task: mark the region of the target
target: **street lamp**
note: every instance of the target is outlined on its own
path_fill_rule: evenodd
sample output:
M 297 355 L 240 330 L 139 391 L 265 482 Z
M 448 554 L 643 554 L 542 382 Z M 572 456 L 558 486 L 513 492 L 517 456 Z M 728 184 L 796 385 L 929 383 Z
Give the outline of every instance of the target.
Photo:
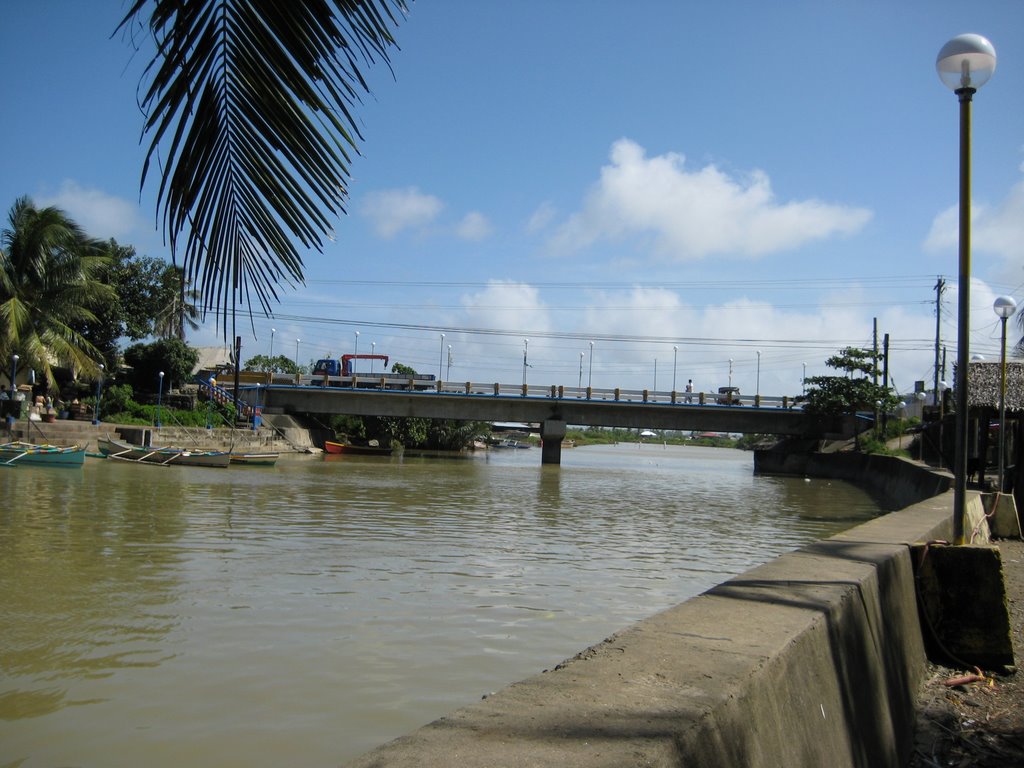
M 271 328 L 270 352 L 269 355 L 272 361 L 273 357 L 273 353 L 274 337 L 276 332 L 276 328 Z M 271 366 L 273 364 L 271 361 Z
M 756 352 L 757 357 L 756 380 L 755 392 L 755 396 L 759 399 L 759 387 L 760 367 L 761 353 L 759 349 Z
M 582 389 L 582 371 L 583 361 L 585 353 L 581 351 L 579 354 L 579 370 L 578 385 L 578 389 Z
M 677 355 L 678 347 L 675 345 L 673 345 L 673 368 L 672 391 L 675 392 L 676 390 L 676 384 L 677 362 Z
M 594 341 L 589 341 L 590 353 L 589 363 L 588 384 L 588 389 L 592 387 L 592 377 L 593 361 Z
M 732 386 L 733 364 L 734 361 L 731 357 L 728 362 L 729 362 L 728 384 L 730 388 Z
M 354 332 L 355 339 L 354 352 L 355 356 L 353 360 L 353 373 L 355 370 L 356 362 L 358 358 L 358 343 L 360 334 L 359 330 Z
M 953 38 L 942 47 L 936 59 L 936 68 L 941 81 L 956 93 L 960 104 L 959 139 L 959 172 L 960 178 L 959 227 L 958 320 L 958 337 L 956 379 L 954 386 L 956 393 L 956 422 L 954 468 L 954 504 L 953 537 L 954 544 L 963 544 L 966 495 L 968 429 L 968 382 L 970 287 L 970 247 L 971 169 L 970 165 L 971 123 L 971 104 L 973 95 L 992 75 L 996 66 L 996 55 L 993 45 L 985 38 L 976 34 L 964 34 Z
M 11 391 L 11 397 L 12 401 L 17 390 L 16 378 L 17 366 L 20 357 L 16 353 L 12 355 Z
M 161 410 L 162 390 L 162 386 L 165 374 L 166 372 L 160 371 L 158 375 L 158 399 L 156 413 L 156 421 L 155 425 L 158 429 L 162 426 L 161 421 Z
M 528 347 L 529 339 L 524 337 L 523 369 L 523 379 L 524 395 L 527 382 L 528 354 Z
M 371 345 L 370 372 L 371 376 L 373 375 L 375 350 L 376 342 L 372 340 Z
M 94 410 L 94 419 L 92 424 L 97 427 L 100 423 L 100 404 L 102 380 L 104 365 L 100 364 L 99 366 L 100 372 L 97 378 L 96 387 L 96 396 Z
M 300 339 L 296 338 L 296 346 L 295 363 L 297 369 L 299 366 L 299 351 Z
M 445 379 L 450 381 L 450 370 L 452 362 L 452 345 L 448 344 L 447 347 L 447 365 Z
M 1001 494 L 1004 490 L 1005 454 L 1005 401 L 1006 379 L 1006 327 L 1007 321 L 1016 311 L 1017 304 L 1013 298 L 1006 296 L 1000 296 L 994 300 L 993 309 L 1001 322 L 1000 373 L 999 437 L 998 454 L 998 490 Z
M 438 373 L 438 380 L 443 380 L 442 375 L 443 362 L 444 352 L 444 346 L 445 334 L 441 332 L 440 337 L 439 366 Z

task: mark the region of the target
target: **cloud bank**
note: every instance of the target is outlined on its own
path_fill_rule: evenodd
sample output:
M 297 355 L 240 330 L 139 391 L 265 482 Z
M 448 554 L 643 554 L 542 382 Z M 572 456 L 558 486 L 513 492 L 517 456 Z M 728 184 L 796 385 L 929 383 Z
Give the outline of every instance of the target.
M 693 170 L 687 168 L 684 156 L 675 152 L 649 158 L 641 146 L 625 138 L 611 146 L 610 163 L 601 169 L 600 179 L 589 192 L 580 211 L 572 215 L 558 230 L 550 242 L 555 251 L 577 251 L 603 240 L 617 241 L 630 237 L 652 237 L 658 252 L 674 261 L 692 261 L 719 254 L 755 257 L 790 249 L 825 238 L 856 233 L 872 218 L 870 210 L 826 203 L 816 200 L 783 202 L 776 199 L 767 174 L 756 169 L 743 178 L 732 177 L 713 165 Z

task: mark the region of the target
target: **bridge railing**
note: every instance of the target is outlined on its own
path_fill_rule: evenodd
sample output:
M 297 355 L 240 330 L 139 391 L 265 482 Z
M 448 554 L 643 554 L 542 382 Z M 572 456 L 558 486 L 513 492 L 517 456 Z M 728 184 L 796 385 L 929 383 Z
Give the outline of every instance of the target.
M 654 404 L 689 405 L 752 406 L 764 408 L 794 408 L 797 399 L 790 396 L 746 395 L 658 390 L 615 389 L 537 384 L 508 384 L 465 381 L 461 382 L 436 380 L 428 382 L 417 381 L 414 389 L 424 393 L 432 392 L 478 396 L 522 397 L 627 402 Z M 399 380 L 377 376 L 368 373 L 355 376 L 301 376 L 292 378 L 288 383 L 325 388 L 370 389 L 377 390 L 398 389 L 409 390 L 409 386 Z M 285 383 L 278 378 L 274 383 Z

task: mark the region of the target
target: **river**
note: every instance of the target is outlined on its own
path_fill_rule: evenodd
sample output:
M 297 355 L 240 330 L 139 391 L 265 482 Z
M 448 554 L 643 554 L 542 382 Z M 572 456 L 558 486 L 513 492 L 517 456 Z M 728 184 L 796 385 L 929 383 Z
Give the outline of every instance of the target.
M 551 667 L 621 628 L 800 545 L 835 533 L 880 513 L 874 501 L 853 486 L 827 481 L 753 476 L 751 453 L 712 448 L 624 444 L 564 449 L 561 466 L 541 466 L 538 449 L 492 451 L 466 459 L 351 457 L 282 459 L 276 467 L 216 469 L 141 466 L 90 458 L 81 470 L 22 467 L 0 470 L 0 768 L 169 766 L 331 767 L 518 679 Z

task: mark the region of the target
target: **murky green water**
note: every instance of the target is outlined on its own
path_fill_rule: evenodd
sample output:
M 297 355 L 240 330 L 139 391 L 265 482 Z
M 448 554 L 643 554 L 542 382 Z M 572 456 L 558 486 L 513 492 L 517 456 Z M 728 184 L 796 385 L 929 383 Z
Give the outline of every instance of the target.
M 147 467 L 90 459 L 82 471 L 21 467 L 0 473 L 0 766 L 32 766 L 333 766 L 506 684 L 552 666 L 631 622 L 686 599 L 731 575 L 878 513 L 868 496 L 839 482 L 753 477 L 750 453 L 690 447 L 622 445 L 565 450 L 561 467 L 542 467 L 537 449 L 500 451 L 466 460 L 354 458 L 281 461 L 277 467 L 218 470 Z

